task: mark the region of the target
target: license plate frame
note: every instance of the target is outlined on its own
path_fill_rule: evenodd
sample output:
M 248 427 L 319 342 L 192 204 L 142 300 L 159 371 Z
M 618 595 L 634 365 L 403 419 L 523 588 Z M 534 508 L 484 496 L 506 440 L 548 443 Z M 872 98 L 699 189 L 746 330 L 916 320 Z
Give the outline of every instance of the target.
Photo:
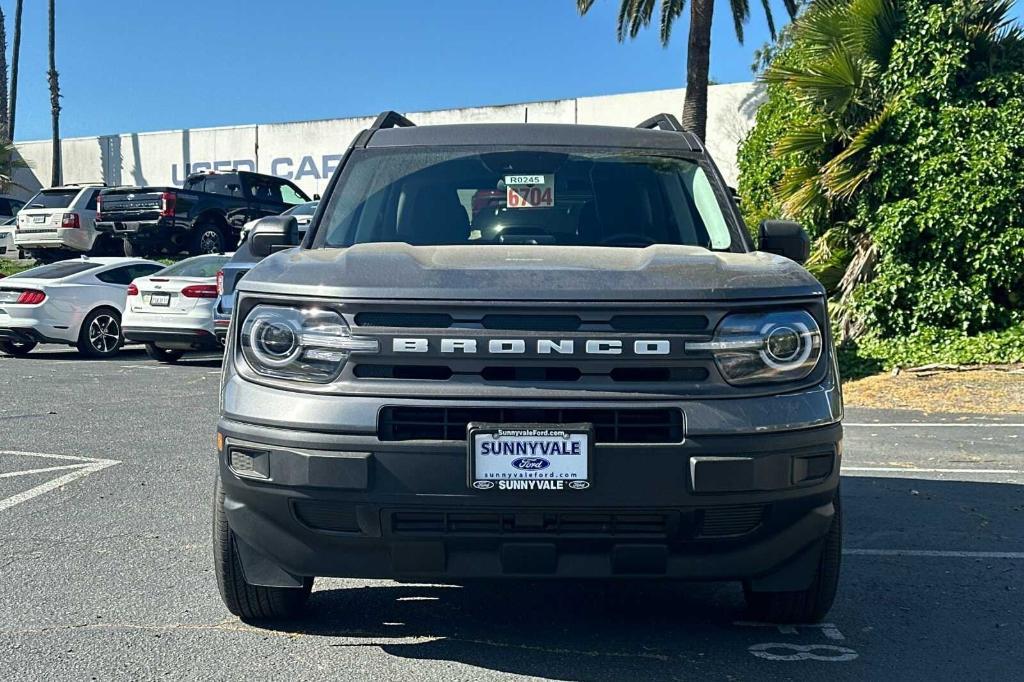
M 149 298 L 149 305 L 153 307 L 169 307 L 171 295 L 168 293 L 152 293 Z
M 467 427 L 467 486 L 476 491 L 510 493 L 518 492 L 536 494 L 546 491 L 557 492 L 587 490 L 594 484 L 594 426 L 588 423 L 556 424 L 514 424 L 470 423 Z M 503 444 L 501 453 L 482 453 L 484 439 Z M 481 467 L 480 457 L 495 457 Z M 582 452 L 574 454 L 574 442 Z M 529 443 L 538 443 L 532 449 Z M 541 444 L 555 444 L 547 447 Z

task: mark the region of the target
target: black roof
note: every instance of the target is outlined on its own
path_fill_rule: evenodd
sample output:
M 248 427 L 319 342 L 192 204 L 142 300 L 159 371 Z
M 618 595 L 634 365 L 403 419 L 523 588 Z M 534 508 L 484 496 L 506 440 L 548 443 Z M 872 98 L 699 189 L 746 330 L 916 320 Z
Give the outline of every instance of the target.
M 362 145 L 370 148 L 417 146 L 543 146 L 606 147 L 666 150 L 696 153 L 703 152 L 704 148 L 697 136 L 681 127 L 676 119 L 670 115 L 661 114 L 642 123 L 637 128 L 571 124 L 512 123 L 436 125 L 417 126 L 395 112 L 384 112 L 361 140 Z

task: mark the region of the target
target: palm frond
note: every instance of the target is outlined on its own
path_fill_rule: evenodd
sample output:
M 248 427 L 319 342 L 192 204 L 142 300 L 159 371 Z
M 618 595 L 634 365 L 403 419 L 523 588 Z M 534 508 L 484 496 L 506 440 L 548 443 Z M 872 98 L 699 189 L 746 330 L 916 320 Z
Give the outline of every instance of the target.
M 795 218 L 808 211 L 822 206 L 825 202 L 825 194 L 820 185 L 820 171 L 816 165 L 808 163 L 789 167 L 784 172 L 776 188 L 776 197 L 786 217 Z
M 812 122 L 796 126 L 788 130 L 776 142 L 773 152 L 776 156 L 786 156 L 792 154 L 806 154 L 819 157 L 828 147 L 835 134 L 835 128 L 823 119 L 819 119 Z
M 851 198 L 870 177 L 873 171 L 870 165 L 870 153 L 878 146 L 879 138 L 884 131 L 884 126 L 896 109 L 896 103 L 888 103 L 881 111 L 859 129 L 851 139 L 847 147 L 822 166 L 822 183 L 830 198 L 843 200 Z
M 825 59 L 818 60 L 804 67 L 791 67 L 783 65 L 773 65 L 765 75 L 766 82 L 786 85 L 797 100 L 813 108 L 821 108 L 834 112 L 840 112 L 855 98 L 863 82 L 864 64 L 856 56 L 836 44 Z
M 733 18 L 735 33 L 740 44 L 742 44 L 744 39 L 744 25 L 748 19 L 750 11 L 748 0 L 730 0 L 731 12 Z
M 762 5 L 772 43 L 773 42 L 777 41 L 777 34 L 773 16 L 770 5 L 770 0 L 761 0 Z
M 685 0 L 662 0 L 661 8 L 660 33 L 660 38 L 663 45 L 668 45 L 675 20 L 680 16 L 685 6 Z
M 844 21 L 847 44 L 875 61 L 884 68 L 888 63 L 891 50 L 899 28 L 899 15 L 894 0 L 851 0 L 847 9 Z
M 578 12 L 581 16 L 587 14 L 594 4 L 595 0 L 577 0 L 577 4 L 576 2 Z

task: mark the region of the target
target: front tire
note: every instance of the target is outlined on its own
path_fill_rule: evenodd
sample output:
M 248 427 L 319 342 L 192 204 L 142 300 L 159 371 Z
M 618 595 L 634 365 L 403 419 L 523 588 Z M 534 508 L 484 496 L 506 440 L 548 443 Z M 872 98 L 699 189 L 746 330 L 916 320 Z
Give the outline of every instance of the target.
M 152 359 L 162 363 L 171 364 L 176 363 L 183 355 L 182 351 L 174 349 L 161 348 L 153 343 L 145 343 L 145 350 L 148 356 Z
M 309 597 L 313 583 L 313 578 L 306 578 L 302 588 L 288 588 L 257 586 L 246 582 L 236 547 L 233 533 L 228 525 L 224 508 L 225 494 L 219 477 L 215 488 L 213 528 L 214 565 L 219 591 L 225 605 L 231 613 L 245 621 L 283 620 L 293 618 L 301 613 Z
M 142 258 L 148 258 L 151 254 L 151 250 L 131 241 L 127 239 L 123 239 L 123 253 L 125 257 Z
M 0 352 L 15 357 L 23 357 L 27 355 L 36 347 L 37 343 L 33 341 L 26 342 L 10 340 L 0 341 Z
M 108 308 L 100 308 L 91 312 L 83 321 L 76 346 L 82 355 L 92 358 L 111 358 L 119 352 L 124 342 L 120 324 L 120 314 L 115 310 Z
M 834 502 L 835 511 L 829 531 L 825 538 L 815 577 L 810 587 L 806 590 L 783 592 L 753 592 L 747 583 L 743 585 L 748 606 L 754 617 L 765 622 L 778 623 L 818 623 L 826 616 L 832 605 L 837 591 L 842 553 L 842 516 L 839 492 L 837 490 Z

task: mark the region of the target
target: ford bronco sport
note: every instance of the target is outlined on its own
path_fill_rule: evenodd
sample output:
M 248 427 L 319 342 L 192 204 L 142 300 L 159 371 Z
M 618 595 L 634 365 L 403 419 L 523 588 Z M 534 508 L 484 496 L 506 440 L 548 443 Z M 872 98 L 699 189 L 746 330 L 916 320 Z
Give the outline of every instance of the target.
M 492 124 L 418 127 L 390 111 L 354 139 L 299 247 L 294 217 L 266 217 L 252 227 L 250 248 L 265 258 L 240 281 L 228 338 L 217 439 L 219 472 L 214 498 L 214 550 L 219 589 L 228 609 L 248 621 L 296 616 L 318 575 L 443 583 L 492 578 L 733 580 L 742 582 L 750 608 L 760 619 L 807 622 L 823 618 L 834 600 L 841 554 L 840 471 L 842 403 L 822 286 L 798 264 L 808 253 L 808 235 L 796 224 L 774 220 L 760 224 L 756 250 L 731 195 L 701 141 L 663 114 L 633 129 L 576 125 Z

